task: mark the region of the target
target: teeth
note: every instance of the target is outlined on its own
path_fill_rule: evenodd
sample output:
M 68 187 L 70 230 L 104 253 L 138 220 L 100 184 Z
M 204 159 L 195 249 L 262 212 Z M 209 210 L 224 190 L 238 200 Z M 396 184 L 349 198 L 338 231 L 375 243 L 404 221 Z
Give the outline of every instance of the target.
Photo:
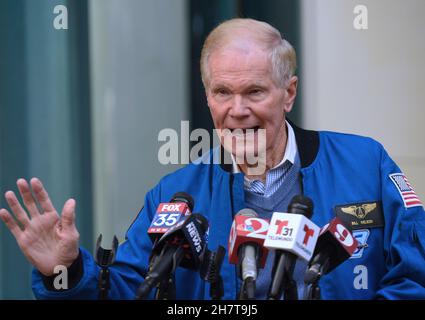
M 229 130 L 233 133 L 236 129 L 237 131 L 241 131 L 245 134 L 246 134 L 248 130 L 252 130 L 257 131 L 259 128 L 259 126 L 254 126 L 256 127 L 247 128 L 243 129 L 241 128 L 231 129 Z
M 231 133 L 234 137 L 246 137 L 257 133 L 260 128 L 261 127 L 257 126 L 255 127 L 242 129 L 242 128 L 233 129 L 229 129 Z

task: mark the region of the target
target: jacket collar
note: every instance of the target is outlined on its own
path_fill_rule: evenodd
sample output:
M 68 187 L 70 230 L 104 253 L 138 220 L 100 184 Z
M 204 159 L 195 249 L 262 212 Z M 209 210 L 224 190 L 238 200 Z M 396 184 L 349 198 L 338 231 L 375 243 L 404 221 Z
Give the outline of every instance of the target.
M 296 126 L 293 122 L 288 119 L 286 119 L 292 127 L 294 131 L 296 141 L 300 159 L 301 163 L 301 168 L 305 168 L 311 165 L 315 159 L 317 155 L 319 148 L 319 135 L 318 131 L 306 130 Z M 220 167 L 225 171 L 231 173 L 232 171 L 232 163 L 225 163 L 225 154 L 227 151 L 221 146 L 220 154 L 221 156 Z

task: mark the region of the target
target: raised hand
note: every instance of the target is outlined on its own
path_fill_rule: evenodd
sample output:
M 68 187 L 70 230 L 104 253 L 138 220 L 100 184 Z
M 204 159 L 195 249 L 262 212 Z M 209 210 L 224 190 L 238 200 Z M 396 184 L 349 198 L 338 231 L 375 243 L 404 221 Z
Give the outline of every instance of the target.
M 0 209 L 0 217 L 14 236 L 22 252 L 33 266 L 46 276 L 54 275 L 54 268 L 59 265 L 69 267 L 78 256 L 79 252 L 79 234 L 75 225 L 75 200 L 70 199 L 65 202 L 61 215 L 59 216 L 40 180 L 34 177 L 30 182 L 36 199 L 32 195 L 27 181 L 23 179 L 17 180 L 17 185 L 24 204 L 29 214 L 29 217 L 18 200 L 14 192 L 10 191 L 5 193 L 6 200 L 17 221 L 13 217 L 6 209 Z M 37 200 L 42 210 L 41 213 L 36 204 Z

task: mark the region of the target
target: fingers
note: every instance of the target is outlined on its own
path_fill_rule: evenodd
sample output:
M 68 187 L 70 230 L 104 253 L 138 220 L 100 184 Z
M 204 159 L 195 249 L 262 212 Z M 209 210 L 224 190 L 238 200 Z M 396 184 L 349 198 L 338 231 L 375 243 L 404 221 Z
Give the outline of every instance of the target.
M 22 231 L 17 223 L 6 209 L 0 209 L 0 218 L 6 225 L 16 239 L 18 239 L 18 238 L 22 232 Z
M 56 211 L 51 201 L 47 192 L 43 186 L 40 180 L 36 178 L 32 178 L 30 182 L 32 188 L 35 196 L 44 212 L 47 212 Z
M 20 204 L 14 192 L 8 190 L 5 194 L 5 198 L 9 206 L 19 222 L 23 225 L 24 229 L 30 222 L 29 218 L 24 210 Z
M 69 199 L 64 205 L 62 212 L 61 218 L 62 222 L 62 227 L 69 230 L 70 229 L 75 228 L 75 211 L 76 203 L 74 199 Z
M 29 213 L 32 218 L 38 216 L 40 213 L 38 209 L 33 196 L 31 192 L 28 184 L 26 180 L 24 179 L 18 179 L 17 184 L 18 188 L 21 195 L 24 203 Z

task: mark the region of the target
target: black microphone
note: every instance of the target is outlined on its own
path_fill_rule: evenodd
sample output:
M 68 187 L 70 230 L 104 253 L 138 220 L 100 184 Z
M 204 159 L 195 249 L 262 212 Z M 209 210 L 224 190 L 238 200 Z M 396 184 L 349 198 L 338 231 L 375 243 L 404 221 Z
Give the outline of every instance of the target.
M 224 289 L 223 282 L 221 275 L 221 269 L 222 265 L 226 252 L 225 248 L 219 245 L 215 252 L 206 249 L 202 262 L 200 269 L 200 275 L 201 279 L 205 281 L 210 283 L 210 296 L 212 300 L 219 300 L 223 297 L 224 293 Z
M 147 274 L 137 293 L 137 299 L 145 299 L 152 289 L 165 280 L 166 282 L 174 273 L 175 269 L 179 266 L 196 270 L 200 266 L 206 247 L 205 235 L 208 228 L 208 222 L 206 218 L 200 214 L 191 214 L 168 230 L 159 240 L 154 247 L 152 255 L 156 257 L 150 266 Z
M 167 203 L 160 203 L 157 208 L 157 210 L 150 226 L 148 229 L 148 234 L 155 247 L 157 242 L 162 236 L 165 233 L 173 226 L 183 219 L 193 211 L 194 205 L 194 201 L 192 197 L 187 193 L 183 192 L 177 192 L 172 196 L 171 200 Z
M 276 217 L 280 215 L 287 218 L 280 221 L 272 218 L 271 226 L 277 222 L 282 223 L 277 232 L 270 227 L 265 244 L 270 249 L 275 247 L 275 257 L 272 272 L 272 281 L 269 288 L 268 297 L 269 300 L 279 300 L 283 293 L 285 300 L 298 300 L 297 284 L 293 278 L 294 269 L 298 255 L 301 256 L 306 253 L 306 248 L 296 243 L 297 235 L 304 232 L 304 245 L 307 245 L 310 237 L 314 239 L 315 228 L 317 228 L 317 234 L 319 229 L 309 220 L 313 212 L 313 203 L 310 198 L 303 196 L 294 196 L 288 207 L 288 214 L 275 213 Z M 268 237 L 279 241 L 286 240 L 284 241 L 295 243 L 292 253 L 287 250 L 279 247 L 280 243 L 275 244 L 269 247 Z M 304 216 L 304 226 L 301 226 L 293 232 L 293 228 L 284 228 L 283 226 L 290 226 L 292 219 L 296 220 L 295 214 Z
M 178 192 L 174 194 L 170 202 L 173 203 L 177 203 L 179 202 L 186 203 L 190 211 L 193 211 L 194 205 L 194 201 L 192 197 L 187 193 L 183 192 Z
M 157 208 L 155 215 L 152 220 L 150 227 L 148 229 L 148 234 L 153 244 L 153 248 L 156 246 L 160 238 L 169 230 L 180 221 L 184 220 L 193 211 L 194 205 L 194 200 L 188 193 L 182 192 L 177 192 L 172 197 L 170 201 L 166 203 L 160 203 Z M 157 252 L 152 251 L 149 260 L 149 269 L 155 263 L 155 259 L 157 259 Z
M 306 272 L 304 282 L 307 284 L 312 284 L 318 281 L 321 276 L 328 273 L 350 257 L 358 247 L 358 242 L 351 233 L 344 225 L 342 221 L 338 218 L 334 218 L 326 225 L 322 228 L 316 246 L 312 259 L 310 261 L 308 270 Z

